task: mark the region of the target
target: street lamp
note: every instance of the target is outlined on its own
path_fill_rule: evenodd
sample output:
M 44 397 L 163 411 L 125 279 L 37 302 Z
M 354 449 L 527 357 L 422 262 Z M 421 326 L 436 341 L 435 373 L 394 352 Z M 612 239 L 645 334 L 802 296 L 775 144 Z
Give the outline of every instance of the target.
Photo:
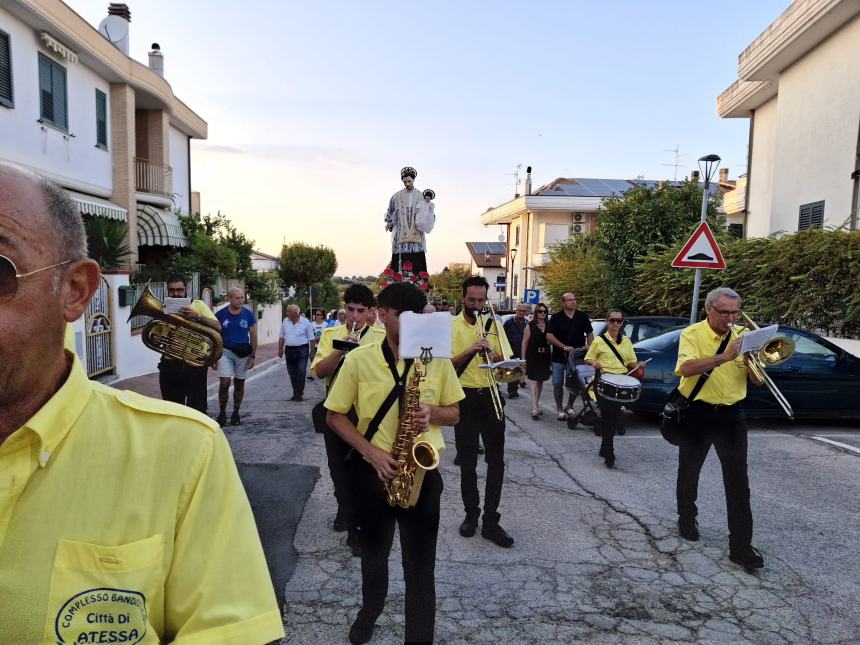
M 511 297 L 510 305 L 512 305 L 512 299 L 513 295 L 512 291 L 512 287 L 514 272 L 514 262 L 519 249 L 513 247 L 510 251 L 511 263 L 510 270 L 511 276 L 510 281 L 508 284 L 508 289 L 506 289 L 506 297 L 507 295 L 507 291 L 510 290 L 510 299 Z
M 704 183 L 701 210 L 700 222 L 705 222 L 707 218 L 708 192 L 711 180 L 719 166 L 721 159 L 717 154 L 710 154 L 699 158 L 698 164 Z M 698 301 L 701 283 L 702 268 L 696 268 L 694 285 L 693 298 L 690 320 L 690 324 L 695 324 L 697 317 Z

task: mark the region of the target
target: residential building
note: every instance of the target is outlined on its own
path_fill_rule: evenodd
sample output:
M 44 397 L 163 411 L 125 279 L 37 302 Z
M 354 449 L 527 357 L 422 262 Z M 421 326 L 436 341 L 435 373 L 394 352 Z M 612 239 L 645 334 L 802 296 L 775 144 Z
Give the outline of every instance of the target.
M 503 305 L 507 292 L 507 271 L 503 264 L 506 256 L 506 242 L 467 242 L 466 246 L 471 258 L 469 269 L 470 274 L 484 277 L 490 285 L 488 298 L 495 308 Z
M 857 229 L 860 209 L 860 80 L 854 63 L 860 58 L 860 3 L 855 0 L 796 0 L 738 56 L 738 79 L 717 98 L 717 113 L 724 118 L 749 118 L 749 155 L 745 189 L 746 235 L 760 238 L 776 231 L 791 232 L 811 227 L 840 226 Z
M 0 6 L 0 158 L 25 166 L 65 188 L 86 218 L 104 217 L 123 222 L 132 262 L 159 263 L 170 249 L 187 244 L 174 211 L 191 211 L 191 173 L 190 140 L 207 137 L 207 123 L 176 96 L 164 76 L 164 57 L 157 44 L 153 44 L 148 66 L 128 57 L 130 15 L 127 5 L 111 4 L 99 30 L 59 0 L 4 0 Z M 77 349 L 91 375 L 114 372 L 124 377 L 152 371 L 159 356 L 142 345 L 125 323 L 131 302 L 120 306 L 117 289 L 128 284 L 129 274 L 106 275 L 88 315 L 75 326 Z

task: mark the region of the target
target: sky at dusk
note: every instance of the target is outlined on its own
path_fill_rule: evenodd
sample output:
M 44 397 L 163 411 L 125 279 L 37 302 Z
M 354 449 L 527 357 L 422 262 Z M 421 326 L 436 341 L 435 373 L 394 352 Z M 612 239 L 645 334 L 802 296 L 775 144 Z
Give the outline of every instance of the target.
M 733 178 L 745 171 L 748 121 L 716 117 L 716 97 L 737 79 L 737 55 L 789 5 L 788 0 L 701 2 L 650 1 L 554 2 L 330 2 L 194 0 L 127 0 L 131 13 L 131 56 L 145 63 L 151 42 L 159 42 L 165 57 L 165 75 L 177 95 L 209 123 L 209 140 L 192 142 L 192 188 L 201 192 L 203 212 L 223 211 L 262 251 L 277 255 L 284 241 L 328 245 L 338 254 L 338 275 L 378 274 L 390 258 L 390 237 L 384 230 L 383 215 L 391 194 L 400 189 L 399 170 L 407 164 L 418 169 L 417 187 L 435 189 L 437 224 L 428 241 L 428 263 L 433 272 L 453 261 L 468 261 L 465 241 L 496 241 L 503 228 L 481 226 L 479 214 L 513 198 L 516 164 L 532 165 L 535 188 L 560 176 L 576 177 L 672 179 L 676 144 L 685 158 L 677 177 L 687 176 L 699 156 L 717 152 Z M 106 15 L 108 0 L 64 0 L 94 26 Z

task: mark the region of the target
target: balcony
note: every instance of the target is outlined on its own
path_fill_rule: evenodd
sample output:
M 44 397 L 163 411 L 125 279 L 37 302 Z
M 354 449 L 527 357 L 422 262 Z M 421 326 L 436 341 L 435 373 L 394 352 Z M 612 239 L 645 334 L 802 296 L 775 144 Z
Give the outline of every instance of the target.
M 172 167 L 165 165 L 153 163 L 145 159 L 135 158 L 135 185 L 136 191 L 150 194 L 163 196 L 168 198 L 172 198 Z

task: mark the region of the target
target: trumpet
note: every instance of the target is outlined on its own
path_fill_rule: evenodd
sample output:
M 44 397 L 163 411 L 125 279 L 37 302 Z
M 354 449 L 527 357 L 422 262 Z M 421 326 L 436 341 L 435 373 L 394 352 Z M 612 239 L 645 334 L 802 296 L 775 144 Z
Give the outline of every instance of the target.
M 492 402 L 497 420 L 502 421 L 504 418 L 504 409 L 498 387 L 499 382 L 496 377 L 496 369 L 488 368 L 486 370 Z M 474 313 L 478 323 L 478 328 L 482 340 L 487 340 L 491 332 L 487 331 L 484 312 L 476 309 Z M 491 364 L 489 349 L 480 353 L 485 364 Z
M 765 370 L 766 367 L 781 364 L 788 360 L 793 354 L 795 350 L 795 342 L 786 336 L 776 336 L 757 352 L 751 352 L 747 353 L 749 375 L 754 384 L 759 386 L 765 385 L 790 419 L 794 419 L 793 409 L 786 398 L 777 387 Z M 730 331 L 738 336 L 744 326 L 752 330 L 760 328 L 748 315 L 741 310 L 740 314 L 746 325 L 740 325 L 736 333 L 734 324 L 729 323 Z

